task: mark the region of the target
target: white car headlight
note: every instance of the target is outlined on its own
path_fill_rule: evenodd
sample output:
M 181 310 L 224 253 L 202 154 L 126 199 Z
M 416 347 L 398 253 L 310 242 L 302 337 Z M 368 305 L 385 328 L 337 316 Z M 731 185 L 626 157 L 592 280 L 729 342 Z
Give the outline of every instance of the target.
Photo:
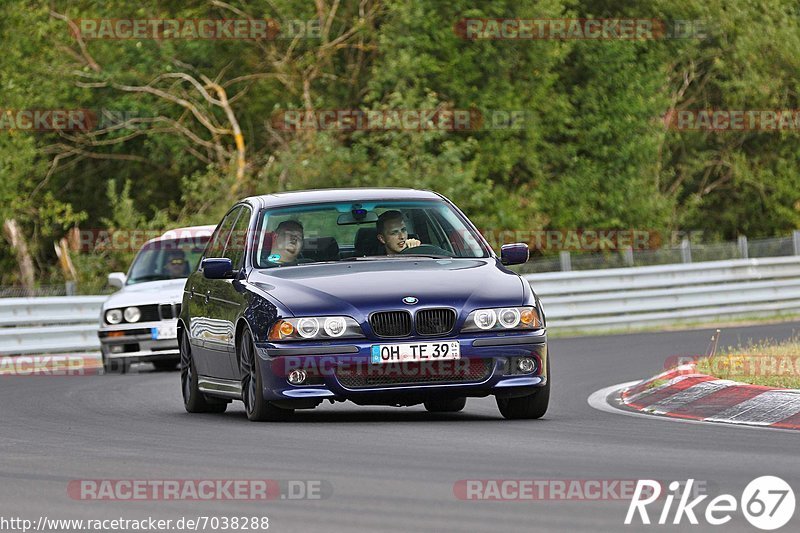
M 521 330 L 533 330 L 542 328 L 541 320 L 535 307 L 531 306 L 526 306 L 522 307 L 510 307 L 474 310 L 468 316 L 462 331 L 498 331 Z
M 105 312 L 105 319 L 108 324 L 115 325 L 121 323 L 123 319 L 123 315 L 122 310 L 118 309 L 112 309 Z
M 124 310 L 124 317 L 127 322 L 133 323 L 138 322 L 141 318 L 141 310 L 137 307 L 129 307 Z

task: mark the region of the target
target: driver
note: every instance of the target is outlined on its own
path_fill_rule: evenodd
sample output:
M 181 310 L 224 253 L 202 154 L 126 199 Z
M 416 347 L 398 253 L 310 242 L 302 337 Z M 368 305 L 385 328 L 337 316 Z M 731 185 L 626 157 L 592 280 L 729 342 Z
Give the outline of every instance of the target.
M 383 213 L 379 216 L 376 224 L 377 234 L 377 238 L 384 247 L 387 255 L 393 255 L 398 254 L 406 249 L 419 246 L 422 243 L 416 239 L 409 239 L 407 229 L 403 215 L 399 210 L 391 210 Z
M 189 277 L 189 266 L 186 259 L 185 253 L 181 250 L 173 250 L 166 253 L 164 269 L 166 275 L 173 279 Z
M 304 233 L 304 229 L 301 223 L 295 220 L 287 220 L 280 223 L 275 230 L 275 236 L 269 261 L 270 260 L 282 264 L 293 263 L 297 263 L 298 259 L 303 247 Z

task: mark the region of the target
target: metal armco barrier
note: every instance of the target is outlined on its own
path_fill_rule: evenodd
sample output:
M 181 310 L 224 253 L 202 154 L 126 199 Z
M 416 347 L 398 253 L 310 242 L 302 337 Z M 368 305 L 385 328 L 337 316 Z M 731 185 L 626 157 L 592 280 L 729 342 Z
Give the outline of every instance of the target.
M 761 316 L 800 314 L 800 257 L 792 256 L 627 268 L 534 274 L 525 276 L 541 299 L 548 321 L 548 328 L 553 331 L 578 330 L 586 331 L 632 329 L 641 327 L 706 322 Z M 78 296 L 73 297 L 15 298 L 0 299 L 0 354 L 82 352 L 99 350 L 97 331 L 101 305 L 108 296 Z
M 68 297 L 6 298 L 0 299 L 0 355 L 42 353 L 79 352 L 96 351 L 101 348 L 97 335 L 101 306 L 108 296 L 72 296 Z
M 550 330 L 587 330 L 630 329 L 652 326 L 706 322 L 783 314 L 800 314 L 800 256 L 734 260 L 642 267 L 534 274 L 524 276 L 541 298 Z

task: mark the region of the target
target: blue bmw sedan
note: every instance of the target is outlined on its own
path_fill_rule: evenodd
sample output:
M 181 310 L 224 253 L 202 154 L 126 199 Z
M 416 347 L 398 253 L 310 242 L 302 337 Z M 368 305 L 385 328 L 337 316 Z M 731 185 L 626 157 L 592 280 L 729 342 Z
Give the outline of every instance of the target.
M 296 409 L 311 409 L 324 402 L 350 401 L 360 405 L 423 406 L 430 412 L 456 412 L 464 409 L 467 397 L 495 396 L 500 413 L 508 419 L 541 418 L 548 408 L 550 384 L 545 322 L 540 302 L 528 283 L 505 265 L 524 263 L 529 258 L 526 244 L 506 244 L 498 257 L 467 217 L 449 200 L 435 192 L 407 189 L 331 189 L 282 193 L 246 198 L 232 207 L 218 225 L 197 268 L 186 281 L 178 327 L 183 401 L 187 412 L 223 412 L 232 400 L 242 400 L 249 420 L 287 420 Z

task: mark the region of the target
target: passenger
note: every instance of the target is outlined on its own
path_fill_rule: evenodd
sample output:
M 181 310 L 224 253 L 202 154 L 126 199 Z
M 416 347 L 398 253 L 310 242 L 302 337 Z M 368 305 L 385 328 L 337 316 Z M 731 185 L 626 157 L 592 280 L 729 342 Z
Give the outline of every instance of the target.
M 391 210 L 383 213 L 378 217 L 377 226 L 377 238 L 384 247 L 387 255 L 394 255 L 399 253 L 408 248 L 418 247 L 421 243 L 418 239 L 408 239 L 408 233 L 403 214 L 397 210 Z
M 189 276 L 189 266 L 184 251 L 180 250 L 172 250 L 165 253 L 164 273 L 172 279 L 185 278 Z
M 296 264 L 298 260 L 303 247 L 304 235 L 304 230 L 302 224 L 295 220 L 287 220 L 280 223 L 275 230 L 275 236 L 269 261 L 281 264 Z

